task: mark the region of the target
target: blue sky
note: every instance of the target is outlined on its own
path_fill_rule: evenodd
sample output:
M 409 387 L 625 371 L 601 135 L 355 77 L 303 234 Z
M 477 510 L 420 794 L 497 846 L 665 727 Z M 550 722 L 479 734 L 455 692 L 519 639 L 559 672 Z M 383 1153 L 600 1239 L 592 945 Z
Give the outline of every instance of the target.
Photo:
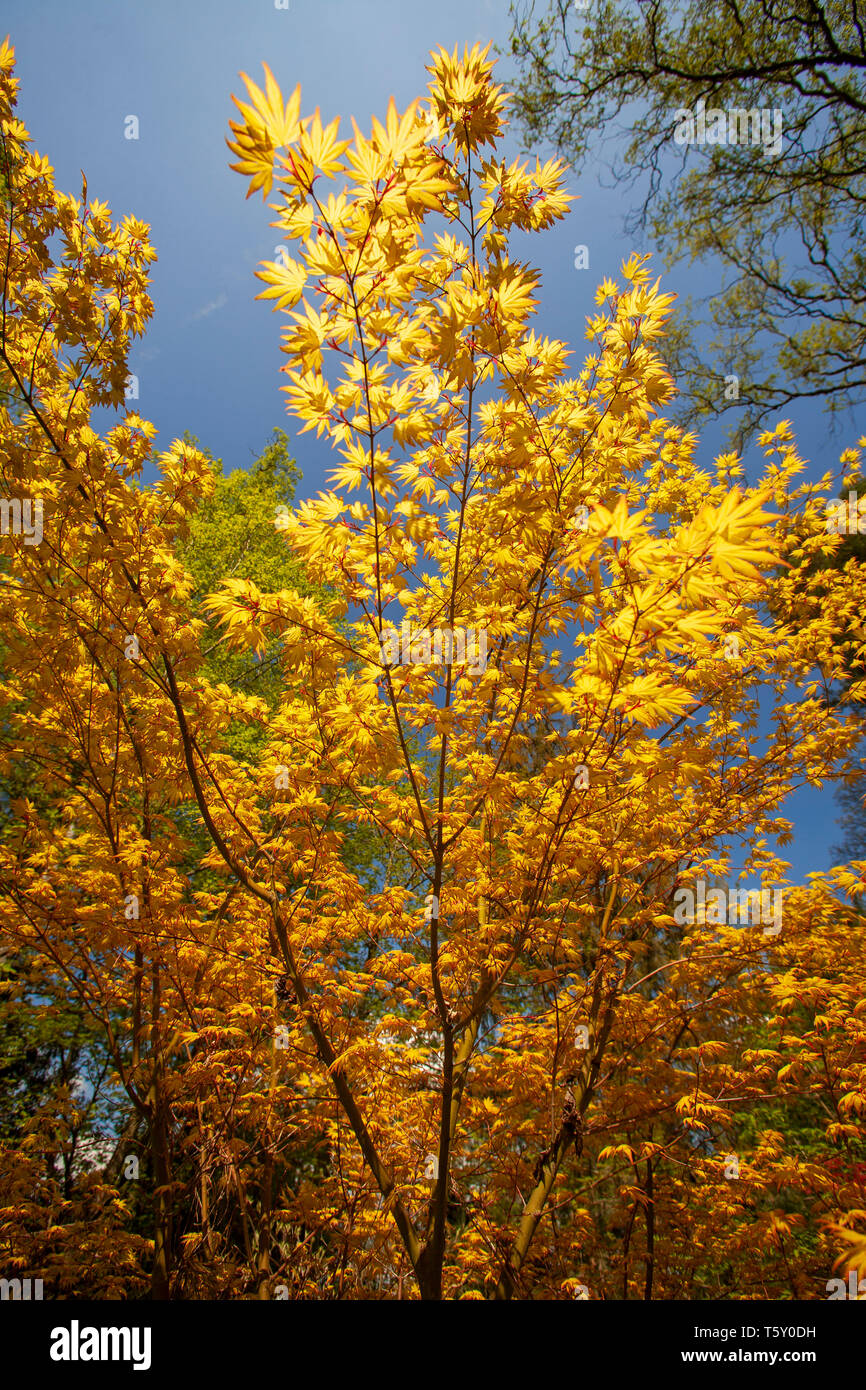
M 129 365 L 139 380 L 138 410 L 157 426 L 159 449 L 190 429 L 228 468 L 248 466 L 279 424 L 295 439 L 296 422 L 286 415 L 280 388 L 280 316 L 254 297 L 262 287 L 253 274 L 260 260 L 272 259 L 280 239 L 259 196 L 245 201 L 245 182 L 228 168 L 227 123 L 234 110 L 230 94 L 242 95 L 241 69 L 258 81 L 266 60 L 285 93 L 302 83 L 304 114 L 319 105 L 324 119 L 355 117 L 362 128 L 383 112 L 392 93 L 400 109 L 426 93 L 430 49 L 492 40 L 508 50 L 508 0 L 293 0 L 283 10 L 267 0 L 5 0 L 2 26 L 15 44 L 20 85 L 19 113 L 39 150 L 51 160 L 59 187 L 80 195 L 82 169 L 87 173 L 89 195 L 108 202 L 116 218 L 130 212 L 150 224 L 158 259 L 153 268 L 154 317 L 146 336 L 133 349 Z M 584 330 L 598 281 L 614 276 L 629 252 L 654 250 L 624 238 L 625 203 L 600 164 L 570 177 L 569 191 L 580 195 L 566 220 L 519 248 L 542 272 L 538 328 L 585 353 Z M 795 796 L 784 809 L 796 822 L 796 844 L 787 851 L 798 876 L 832 863 L 830 848 L 838 836 L 832 792 L 810 789 Z M 791 410 L 802 455 L 812 461 L 811 473 L 836 464 L 840 450 L 866 430 L 862 415 L 832 436 L 826 420 L 810 411 Z M 327 446 L 305 434 L 294 444 L 305 496 L 318 491 L 332 462 Z M 712 269 L 664 275 L 665 289 L 702 293 L 713 287 Z M 579 243 L 589 246 L 589 270 L 574 270 L 574 248 Z M 513 73 L 509 57 L 502 59 L 496 76 L 507 85 Z M 125 139 L 125 120 L 138 117 L 139 140 Z M 708 456 L 721 436 L 708 431 L 700 451 Z M 516 130 L 506 151 L 519 152 Z

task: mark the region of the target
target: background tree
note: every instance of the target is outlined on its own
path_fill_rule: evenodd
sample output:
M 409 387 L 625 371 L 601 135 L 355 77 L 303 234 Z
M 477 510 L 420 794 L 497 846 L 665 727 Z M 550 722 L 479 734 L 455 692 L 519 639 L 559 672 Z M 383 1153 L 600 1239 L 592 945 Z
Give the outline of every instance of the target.
M 866 136 L 866 41 L 860 0 L 722 1 L 714 6 L 653 0 L 594 0 L 586 7 L 553 0 L 546 7 L 514 2 L 511 50 L 519 65 L 515 109 L 527 140 L 550 139 L 579 171 L 599 158 L 599 141 L 615 138 L 613 171 L 617 182 L 641 188 L 628 229 L 647 231 L 672 263 L 699 259 L 713 278 L 722 272 L 708 299 L 703 321 L 687 303 L 668 342 L 668 361 L 681 388 L 686 420 L 724 413 L 739 444 L 792 402 L 813 400 L 836 412 L 862 401 L 866 353 L 863 234 Z M 781 153 L 777 158 L 750 144 L 677 145 L 673 139 L 678 107 L 695 112 L 700 100 L 710 109 L 778 109 L 784 126 Z M 738 377 L 738 400 L 725 384 L 730 375 Z

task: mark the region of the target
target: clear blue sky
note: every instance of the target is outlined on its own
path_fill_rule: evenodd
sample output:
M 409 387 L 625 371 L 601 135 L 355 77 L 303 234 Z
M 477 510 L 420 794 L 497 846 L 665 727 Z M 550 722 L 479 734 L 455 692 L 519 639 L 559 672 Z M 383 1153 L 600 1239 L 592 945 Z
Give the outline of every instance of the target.
M 285 414 L 279 376 L 281 318 L 253 297 L 262 287 L 253 274 L 260 260 L 273 259 L 279 239 L 260 196 L 245 200 L 246 183 L 228 168 L 227 121 L 234 112 L 230 94 L 242 95 L 241 69 L 258 81 L 264 59 L 286 93 L 301 81 L 304 113 L 320 105 L 323 118 L 355 116 L 362 128 L 383 112 L 392 93 L 400 109 L 426 93 L 430 49 L 492 40 L 508 50 L 508 0 L 289 0 L 289 9 L 277 9 L 273 0 L 5 0 L 0 26 L 16 46 L 21 118 L 55 169 L 57 185 L 80 196 L 81 170 L 87 173 L 89 195 L 108 202 L 115 216 L 132 212 L 150 225 L 158 259 L 153 268 L 154 317 L 145 338 L 134 347 L 129 365 L 140 381 L 139 411 L 158 427 L 157 447 L 165 448 L 188 428 L 229 468 L 249 465 L 278 424 L 295 439 L 295 422 Z M 581 195 L 564 221 L 519 249 L 542 271 L 538 328 L 585 353 L 584 325 L 599 280 L 616 274 L 631 250 L 652 251 L 652 244 L 636 246 L 623 235 L 624 207 L 601 166 L 570 178 L 570 191 Z M 796 842 L 787 852 L 798 876 L 831 863 L 830 846 L 839 838 L 831 790 L 800 792 L 784 809 L 796 822 Z M 831 438 L 826 421 L 809 410 L 787 412 L 797 425 L 800 450 L 818 472 L 836 464 L 841 448 L 866 430 L 862 417 Z M 331 461 L 326 445 L 307 434 L 296 440 L 295 453 L 304 476 L 300 495 L 318 492 Z M 702 293 L 712 288 L 711 269 L 705 275 L 670 272 L 665 288 Z M 589 246 L 590 270 L 574 270 L 574 246 Z M 124 121 L 129 114 L 139 117 L 139 140 L 124 139 Z M 500 61 L 501 81 L 514 77 L 508 57 Z M 710 434 L 701 453 L 720 438 Z

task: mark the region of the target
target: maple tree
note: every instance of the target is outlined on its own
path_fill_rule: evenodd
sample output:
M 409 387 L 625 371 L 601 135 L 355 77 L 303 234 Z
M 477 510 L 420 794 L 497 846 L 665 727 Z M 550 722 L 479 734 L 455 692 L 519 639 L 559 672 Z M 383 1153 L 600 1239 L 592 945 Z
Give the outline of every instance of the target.
M 500 1298 L 776 1296 L 786 1261 L 789 1292 L 811 1296 L 863 1216 L 862 918 L 851 904 L 866 863 L 792 889 L 777 850 L 791 834 L 780 808 L 790 791 L 847 769 L 854 717 L 822 698 L 863 638 L 857 577 L 792 561 L 836 552 L 822 519 L 827 480 L 808 485 L 787 424 L 764 435 L 765 473 L 750 487 L 734 454 L 699 469 L 693 440 L 660 414 L 674 388 L 659 351 L 671 302 L 638 256 L 600 290 L 585 363 L 569 374 L 566 347 L 533 331 L 538 274 L 509 255 L 510 232 L 541 232 L 569 210 L 559 161 L 528 167 L 499 157 L 507 106 L 484 50 L 432 54 L 429 96 L 346 140 L 266 75 L 263 90 L 250 80 L 229 140 L 236 167 L 271 203 L 281 235 L 299 251 L 262 267 L 263 295 L 286 314 L 286 391 L 291 412 L 340 451 L 331 490 L 272 518 L 305 580 L 269 591 L 248 574 L 227 574 L 202 606 L 188 549 L 198 507 L 219 485 L 211 461 L 187 440 L 153 457 L 153 427 L 132 412 L 101 437 L 90 424 L 94 406 L 122 407 L 128 345 L 149 318 L 147 228 L 59 191 L 14 114 L 13 53 L 0 49 L 3 144 L 12 151 L 1 357 L 23 407 L 2 417 L 4 487 L 44 499 L 43 541 L 9 545 L 0 598 L 3 650 L 0 770 L 26 766 L 39 788 L 16 797 L 0 843 L 0 926 L 4 948 L 38 962 L 40 994 L 71 1000 L 103 1037 L 146 1181 L 124 1187 L 109 1163 L 64 1191 L 38 1170 L 75 1116 L 44 1113 L 2 1147 L 0 1239 L 15 1268 L 46 1272 L 65 1288 L 183 1297 Z M 787 895 L 783 929 L 676 915 L 673 900 L 685 886 L 734 877 Z M 207 662 L 216 625 L 226 649 L 280 660 L 269 699 Z M 767 1105 L 790 1099 L 827 1108 L 805 1165 Z M 820 1197 L 821 1232 L 783 1199 Z M 752 1247 L 771 1231 L 779 1260 Z M 741 1186 L 724 1175 L 733 1148 Z

